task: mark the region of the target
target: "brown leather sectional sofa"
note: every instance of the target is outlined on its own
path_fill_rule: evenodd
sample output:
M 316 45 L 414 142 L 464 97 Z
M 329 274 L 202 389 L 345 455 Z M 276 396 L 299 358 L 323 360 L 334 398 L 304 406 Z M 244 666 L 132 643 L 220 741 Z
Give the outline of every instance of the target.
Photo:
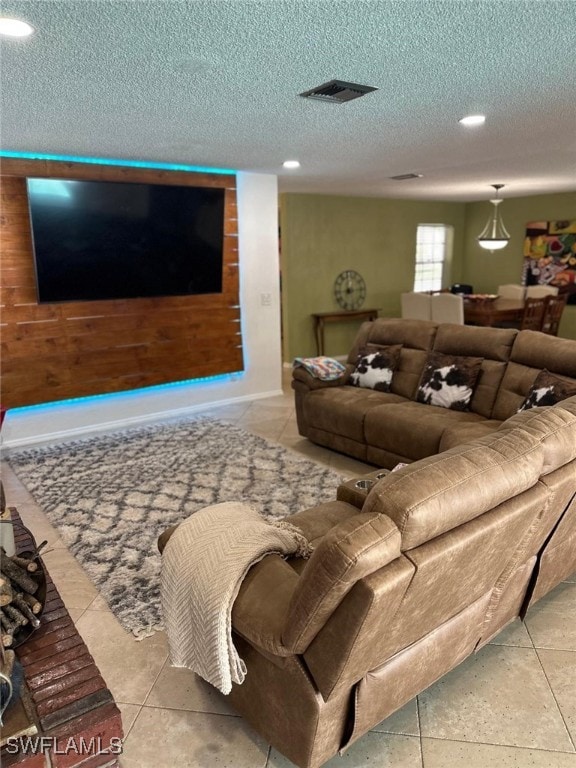
M 461 328 L 408 321 L 380 321 L 363 327 L 355 350 L 369 337 L 391 344 L 403 342 L 402 359 L 394 391 L 388 395 L 345 385 L 318 386 L 296 370 L 295 379 L 300 428 L 314 440 L 384 466 L 408 459 L 412 463 L 396 472 L 373 472 L 383 476 L 366 492 L 350 492 L 350 481 L 339 486 L 335 499 L 289 517 L 315 546 L 310 560 L 267 556 L 248 571 L 232 610 L 234 641 L 248 671 L 243 685 L 234 685 L 229 701 L 265 739 L 301 768 L 318 768 L 477 650 L 576 569 L 576 395 L 552 406 L 515 413 L 541 367 L 569 376 L 576 376 L 576 343 L 528 332 Z M 411 401 L 426 353 L 435 344 L 454 353 L 484 356 L 484 372 L 474 395 L 473 410 L 458 417 L 443 409 Z M 386 436 L 366 427 L 375 415 Z M 400 440 L 400 410 L 409 436 Z M 395 428 L 385 430 L 387 414 Z M 420 438 L 415 431 L 419 425 L 427 433 Z M 170 534 L 161 537 L 161 549 Z
M 334 382 L 324 382 L 314 378 L 302 367 L 294 369 L 292 384 L 294 391 L 299 432 L 311 441 L 381 467 L 391 468 L 399 462 L 411 462 L 494 431 L 519 408 L 531 387 L 538 372 L 543 369 L 576 383 L 576 342 L 532 331 L 464 326 L 412 320 L 381 319 L 363 324 L 348 357 L 346 375 Z M 451 355 L 483 357 L 480 376 L 468 411 L 457 411 L 414 401 L 428 352 L 433 351 Z M 394 373 L 390 392 L 386 393 L 348 385 L 359 351 L 368 344 L 402 346 L 399 366 Z
M 531 604 L 576 570 L 576 396 L 554 406 L 518 413 L 484 436 L 413 463 L 396 472 L 387 472 L 357 504 L 342 500 L 351 496 L 339 490 L 337 499 L 289 517 L 316 546 L 309 561 L 268 556 L 249 571 L 232 610 L 235 643 L 248 668 L 244 684 L 233 686 L 230 702 L 269 742 L 301 768 L 316 768 L 368 731 L 491 639 L 515 617 L 522 617 Z

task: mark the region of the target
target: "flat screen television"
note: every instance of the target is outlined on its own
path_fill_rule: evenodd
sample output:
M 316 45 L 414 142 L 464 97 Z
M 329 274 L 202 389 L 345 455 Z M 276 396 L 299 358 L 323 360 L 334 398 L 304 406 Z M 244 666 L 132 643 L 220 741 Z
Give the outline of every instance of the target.
M 45 303 L 218 293 L 222 293 L 224 213 L 224 190 L 219 188 L 99 181 L 82 181 L 62 179 L 28 178 L 27 183 L 35 265 L 38 302 Z

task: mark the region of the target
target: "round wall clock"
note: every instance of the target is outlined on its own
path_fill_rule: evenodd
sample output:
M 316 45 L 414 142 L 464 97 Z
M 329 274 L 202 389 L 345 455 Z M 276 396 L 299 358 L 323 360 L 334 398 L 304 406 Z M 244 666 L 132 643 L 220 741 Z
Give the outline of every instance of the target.
M 352 310 L 359 309 L 363 304 L 366 294 L 366 288 L 364 280 L 360 274 L 353 270 L 345 270 L 337 276 L 334 285 L 334 295 L 339 306 L 346 310 Z

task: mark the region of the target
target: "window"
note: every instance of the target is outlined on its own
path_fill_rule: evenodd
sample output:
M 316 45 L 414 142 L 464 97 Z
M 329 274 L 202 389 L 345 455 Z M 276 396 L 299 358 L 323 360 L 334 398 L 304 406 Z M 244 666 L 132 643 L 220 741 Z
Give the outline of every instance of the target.
M 439 291 L 442 287 L 444 267 L 447 260 L 451 239 L 452 228 L 445 225 L 429 224 L 422 224 L 417 227 L 414 290 L 415 292 L 432 291 Z

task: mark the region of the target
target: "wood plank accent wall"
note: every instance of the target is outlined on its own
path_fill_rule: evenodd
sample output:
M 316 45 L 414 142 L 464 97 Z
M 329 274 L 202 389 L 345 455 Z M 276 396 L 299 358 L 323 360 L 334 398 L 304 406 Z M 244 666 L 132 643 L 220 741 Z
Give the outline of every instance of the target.
M 242 342 L 239 303 L 238 237 L 235 176 L 39 160 L 2 159 L 0 182 L 1 209 L 0 222 L 1 269 L 0 276 L 1 386 L 1 404 L 9 408 L 132 389 L 243 370 Z M 223 287 L 222 294 L 46 304 L 37 304 L 32 245 L 25 180 L 26 176 L 72 179 L 118 181 L 197 186 L 225 187 L 225 209 Z

